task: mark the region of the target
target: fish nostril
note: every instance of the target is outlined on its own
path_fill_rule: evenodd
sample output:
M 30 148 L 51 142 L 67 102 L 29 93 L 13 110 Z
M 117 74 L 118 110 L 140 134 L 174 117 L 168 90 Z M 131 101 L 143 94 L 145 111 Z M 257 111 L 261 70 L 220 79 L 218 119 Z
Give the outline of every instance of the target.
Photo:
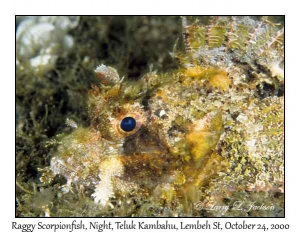
M 123 118 L 120 124 L 121 129 L 126 132 L 129 132 L 135 129 L 136 125 L 136 120 L 132 117 L 127 117 Z

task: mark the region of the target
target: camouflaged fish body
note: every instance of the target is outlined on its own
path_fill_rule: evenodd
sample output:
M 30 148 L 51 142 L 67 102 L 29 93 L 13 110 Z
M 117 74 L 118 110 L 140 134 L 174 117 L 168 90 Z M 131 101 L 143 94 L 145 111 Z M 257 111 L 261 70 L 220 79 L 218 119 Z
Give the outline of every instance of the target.
M 129 202 L 136 207 L 125 215 L 146 216 L 153 215 L 153 208 L 156 216 L 227 216 L 254 216 L 252 212 L 238 213 L 232 210 L 225 213 L 210 211 L 200 211 L 192 207 L 197 202 L 222 204 L 246 199 L 259 201 L 273 197 L 275 193 L 283 194 L 283 150 L 284 124 L 283 120 L 284 30 L 282 26 L 271 22 L 265 17 L 258 21 L 250 17 L 212 17 L 208 24 L 202 25 L 198 22 L 189 22 L 189 18 L 183 17 L 183 31 L 186 51 L 171 54 L 180 62 L 178 70 L 165 74 L 149 73 L 135 83 L 121 78 L 115 69 L 104 65 L 97 67 L 95 71 L 102 84 L 90 90 L 89 107 L 91 126 L 87 128 L 78 127 L 69 135 L 62 139 L 61 143 L 51 161 L 51 169 L 53 173 L 66 177 L 69 185 L 78 184 L 92 190 L 92 198 L 104 208 L 109 204 L 120 203 L 114 206 L 114 213 L 124 215 L 122 205 Z M 279 210 L 283 208 L 282 194 L 273 203 Z M 276 216 L 277 212 L 264 212 L 261 216 Z

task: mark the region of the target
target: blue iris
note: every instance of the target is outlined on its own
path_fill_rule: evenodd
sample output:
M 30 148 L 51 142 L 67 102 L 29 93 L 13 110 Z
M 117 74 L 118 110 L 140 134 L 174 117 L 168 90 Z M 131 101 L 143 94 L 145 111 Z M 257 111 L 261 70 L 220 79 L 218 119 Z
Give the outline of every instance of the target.
M 134 130 L 136 126 L 136 122 L 134 118 L 130 117 L 125 117 L 121 122 L 121 126 L 120 124 L 121 129 L 127 132 Z

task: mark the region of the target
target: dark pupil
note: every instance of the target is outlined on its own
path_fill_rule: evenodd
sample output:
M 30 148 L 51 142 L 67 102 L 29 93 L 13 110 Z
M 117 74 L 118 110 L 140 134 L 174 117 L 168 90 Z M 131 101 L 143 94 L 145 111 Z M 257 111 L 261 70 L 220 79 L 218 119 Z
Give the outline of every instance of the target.
M 125 117 L 121 122 L 121 129 L 127 132 L 134 130 L 134 129 L 136 126 L 136 122 L 134 118 L 130 117 Z

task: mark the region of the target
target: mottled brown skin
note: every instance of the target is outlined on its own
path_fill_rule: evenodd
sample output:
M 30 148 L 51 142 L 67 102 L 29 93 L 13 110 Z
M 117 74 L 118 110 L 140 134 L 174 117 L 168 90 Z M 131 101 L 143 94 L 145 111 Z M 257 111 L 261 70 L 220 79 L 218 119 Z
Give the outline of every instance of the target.
M 269 192 L 275 189 L 281 193 L 283 175 L 277 175 L 282 174 L 283 148 L 282 138 L 283 134 L 283 97 L 272 96 L 263 99 L 258 95 L 265 80 L 276 89 L 282 84 L 281 73 L 271 74 L 270 63 L 282 66 L 283 59 L 281 49 L 276 41 L 280 39 L 281 31 L 274 28 L 260 32 L 259 27 L 272 27 L 266 23 L 254 21 L 247 18 L 236 17 L 237 19 L 215 18 L 208 27 L 185 25 L 187 53 L 176 55 L 182 67 L 176 71 L 165 74 L 150 73 L 136 83 L 121 80 L 117 72 L 113 68 L 102 65 L 96 69 L 97 76 L 101 78 L 102 86 L 94 87 L 90 94 L 89 110 L 92 122 L 89 128 L 77 129 L 63 140 L 51 162 L 52 171 L 67 178 L 69 184 L 76 183 L 95 190 L 94 200 L 105 206 L 114 198 L 124 201 L 130 196 L 142 198 L 156 206 L 166 202 L 170 209 L 169 215 L 185 215 L 194 211 L 189 209 L 193 202 L 215 200 L 220 202 L 229 195 L 227 190 L 236 190 L 236 194 L 242 190 L 261 191 Z M 120 124 L 123 118 L 129 116 L 136 118 L 137 127 L 131 132 L 122 131 Z M 261 158 L 268 151 L 278 155 L 274 160 L 278 167 L 275 173 L 270 164 L 266 164 L 265 168 L 259 164 L 268 162 Z M 267 47 L 252 45 L 251 40 L 261 44 L 260 38 L 272 40 Z M 280 131 L 273 133 L 280 137 L 275 140 L 269 128 L 270 120 Z M 252 54 L 258 51 L 265 54 L 265 60 L 259 59 L 255 61 Z M 252 120 L 248 110 L 252 108 L 257 119 Z M 237 24 L 249 29 L 247 37 Z M 260 183 L 250 177 L 265 177 Z M 240 34 L 240 39 L 233 43 L 235 34 Z M 140 213 L 144 213 L 144 208 L 140 207 Z M 264 148 L 258 145 L 264 141 Z M 227 43 L 226 51 L 222 46 Z M 144 206 L 141 201 L 137 206 Z M 280 55 L 273 59 L 274 54 Z M 222 47 L 222 51 L 215 50 Z M 259 183 L 264 186 L 258 188 Z M 249 69 L 252 73 L 249 78 Z M 214 41 L 212 36 L 218 40 Z

